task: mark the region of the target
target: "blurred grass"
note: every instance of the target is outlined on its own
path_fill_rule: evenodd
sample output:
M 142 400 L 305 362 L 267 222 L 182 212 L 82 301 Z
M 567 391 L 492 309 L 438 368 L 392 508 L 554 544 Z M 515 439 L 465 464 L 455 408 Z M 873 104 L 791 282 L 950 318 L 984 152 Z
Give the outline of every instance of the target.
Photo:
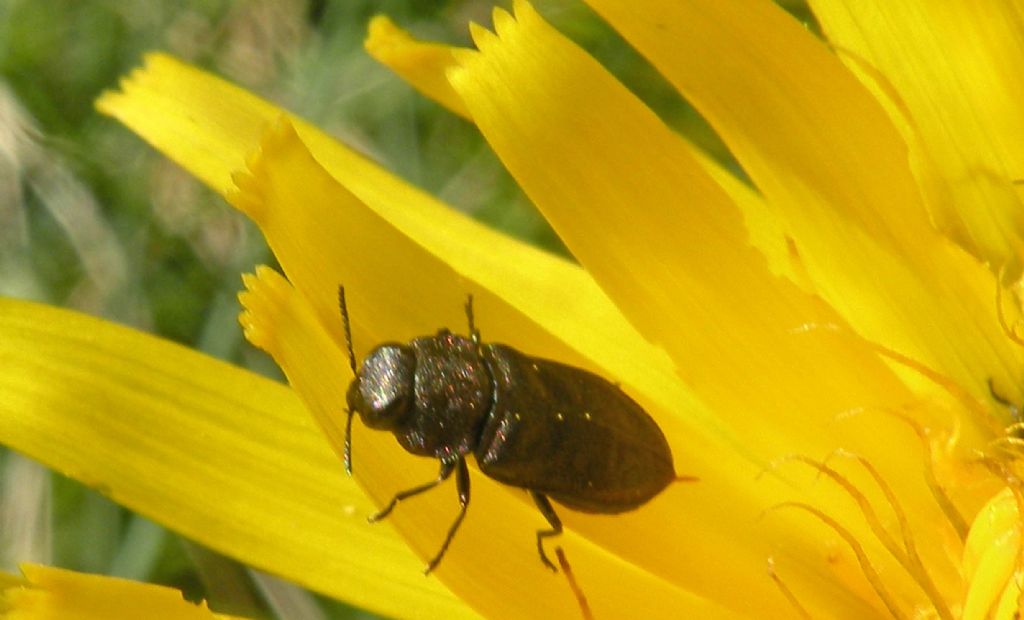
M 276 367 L 244 342 L 237 325 L 239 273 L 274 260 L 254 227 L 214 195 L 117 124 L 93 111 L 92 100 L 135 66 L 147 50 L 162 49 L 222 75 L 311 120 L 412 182 L 494 227 L 558 253 L 568 253 L 470 125 L 419 96 L 362 52 L 365 23 L 381 11 L 418 36 L 468 46 L 467 21 L 489 25 L 492 3 L 479 0 L 318 0 L 55 1 L 5 0 L 0 3 L 0 294 L 68 306 L 144 329 L 278 378 Z M 259 617 L 306 618 L 357 618 L 366 614 L 303 592 L 190 543 L 77 484 L 13 454 L 0 454 L 0 569 L 15 570 L 17 562 L 35 561 L 177 586 L 191 599 L 208 598 L 216 610 Z M 575 0 L 538 0 L 537 7 L 564 32 L 596 56 L 667 121 L 725 164 L 733 165 L 713 131 L 615 33 Z M 791 1 L 786 7 L 807 22 L 806 8 Z

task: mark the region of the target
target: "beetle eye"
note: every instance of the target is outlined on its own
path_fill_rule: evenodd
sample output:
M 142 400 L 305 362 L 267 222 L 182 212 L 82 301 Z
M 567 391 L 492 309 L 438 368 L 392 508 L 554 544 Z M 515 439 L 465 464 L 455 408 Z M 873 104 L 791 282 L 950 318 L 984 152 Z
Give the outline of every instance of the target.
M 379 430 L 388 430 L 396 427 L 410 410 L 414 394 L 414 375 L 416 363 L 415 353 L 410 346 L 387 344 L 374 349 L 364 361 L 356 379 L 351 384 L 347 395 L 348 405 L 350 409 L 358 412 L 366 425 Z

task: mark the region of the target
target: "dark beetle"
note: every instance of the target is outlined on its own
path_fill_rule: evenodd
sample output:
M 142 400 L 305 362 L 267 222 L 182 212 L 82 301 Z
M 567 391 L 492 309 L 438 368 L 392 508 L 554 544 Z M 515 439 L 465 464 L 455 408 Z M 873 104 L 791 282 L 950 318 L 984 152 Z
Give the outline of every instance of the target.
M 548 499 L 581 512 L 612 514 L 635 509 L 650 500 L 675 479 L 672 455 L 666 439 L 654 420 L 617 386 L 585 370 L 526 355 L 504 344 L 481 344 L 473 319 L 471 295 L 465 307 L 469 324 L 469 338 L 442 329 L 434 336 L 416 338 L 408 344 L 386 343 L 373 349 L 357 371 L 343 286 L 339 298 L 351 366 L 355 377 L 347 392 L 348 413 L 344 452 L 346 471 L 351 474 L 351 421 L 356 411 L 369 428 L 391 431 L 409 453 L 440 459 L 440 472 L 435 480 L 399 493 L 370 521 L 384 519 L 400 501 L 434 488 L 455 473 L 461 509 L 441 548 L 425 569 L 428 574 L 440 561 L 465 515 L 471 493 L 465 455 L 473 452 L 482 473 L 502 483 L 528 490 L 550 527 L 535 534 L 542 563 L 556 571 L 543 549 L 542 539 L 562 533 L 562 525 Z

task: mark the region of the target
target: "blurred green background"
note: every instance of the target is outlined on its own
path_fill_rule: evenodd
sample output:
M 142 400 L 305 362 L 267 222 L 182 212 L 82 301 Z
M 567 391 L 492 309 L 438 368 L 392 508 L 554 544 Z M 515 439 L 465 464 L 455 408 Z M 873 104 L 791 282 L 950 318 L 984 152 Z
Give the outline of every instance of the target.
M 245 343 L 237 322 L 240 273 L 273 260 L 256 228 L 220 199 L 115 122 L 94 112 L 93 99 L 136 65 L 147 50 L 160 49 L 219 74 L 312 121 L 408 180 L 486 223 L 551 251 L 568 255 L 552 231 L 511 180 L 472 126 L 419 96 L 362 51 L 368 18 L 381 12 L 422 38 L 469 46 L 467 21 L 489 25 L 493 3 L 477 0 L 315 0 L 59 1 L 0 0 L 0 294 L 65 306 L 143 329 L 274 377 L 281 377 L 268 358 Z M 31 561 L 180 587 L 191 600 L 208 599 L 214 610 L 260 618 L 356 618 L 373 616 L 309 593 L 220 556 L 115 505 L 98 494 L 12 453 L 0 453 L 0 569 L 15 573 L 18 562 Z M 726 151 L 699 117 L 612 31 L 575 0 L 540 0 L 535 4 L 548 19 L 596 56 L 667 121 L 727 164 Z M 806 9 L 797 4 L 786 7 L 807 23 Z

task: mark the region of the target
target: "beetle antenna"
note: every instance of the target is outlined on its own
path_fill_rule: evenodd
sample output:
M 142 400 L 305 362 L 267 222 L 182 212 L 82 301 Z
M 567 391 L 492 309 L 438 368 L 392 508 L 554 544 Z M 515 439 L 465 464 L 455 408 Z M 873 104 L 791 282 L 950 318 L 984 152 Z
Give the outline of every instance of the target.
M 345 471 L 348 476 L 352 476 L 351 443 L 351 429 L 354 410 L 346 409 L 347 416 L 345 432 L 343 455 L 343 463 Z
M 343 285 L 339 285 L 338 294 L 339 305 L 342 318 L 350 367 L 354 378 L 358 377 L 355 357 L 353 348 L 349 315 L 348 313 L 344 287 Z M 343 464 L 347 475 L 352 476 L 351 455 L 351 433 L 352 419 L 354 412 L 352 409 L 346 409 L 347 417 L 345 431 L 343 455 Z
M 347 350 L 350 366 L 354 377 L 357 376 L 356 360 L 353 349 L 350 322 L 345 295 L 345 290 L 343 285 L 339 285 L 338 294 L 339 305 L 343 321 L 344 330 L 346 341 Z
M 469 334 L 474 344 L 479 345 L 480 341 L 480 334 L 475 325 L 473 309 L 473 296 L 471 293 L 467 295 L 467 300 L 465 304 L 465 310 L 467 318 L 469 330 Z

